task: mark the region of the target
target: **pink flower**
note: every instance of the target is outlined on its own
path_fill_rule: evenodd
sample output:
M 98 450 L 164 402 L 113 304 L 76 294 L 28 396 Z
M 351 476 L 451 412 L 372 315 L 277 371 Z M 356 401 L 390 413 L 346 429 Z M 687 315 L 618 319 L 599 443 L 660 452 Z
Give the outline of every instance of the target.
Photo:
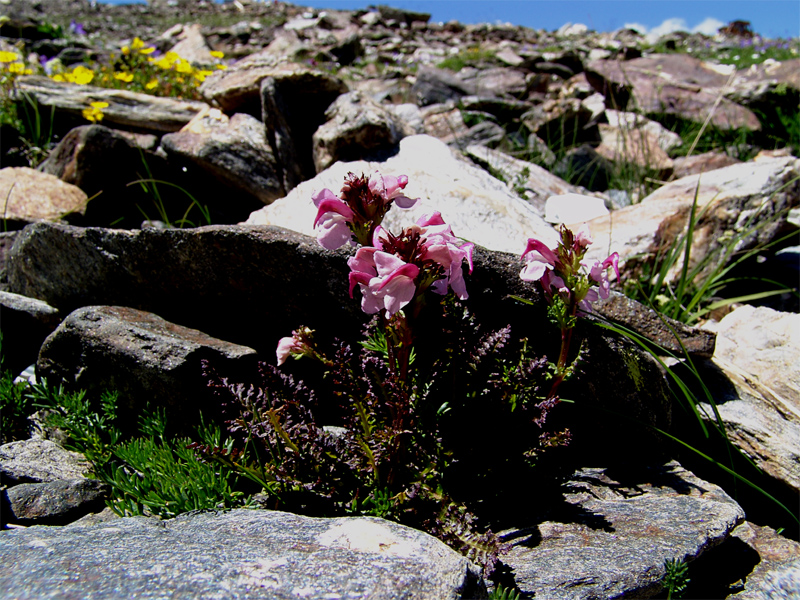
M 348 260 L 351 271 L 349 277 L 351 298 L 355 286 L 359 284 L 362 294 L 362 310 L 368 314 L 373 314 L 385 308 L 388 316 L 392 316 L 410 302 L 416 294 L 416 287 L 414 280 L 419 273 L 419 267 L 413 264 L 407 263 L 398 257 L 374 248 L 360 248 L 354 257 Z
M 556 253 L 540 241 L 532 238 L 529 239 L 525 250 L 521 256 L 527 261 L 519 276 L 525 281 L 537 281 L 543 278 L 546 271 L 555 269 L 558 261 Z
M 411 208 L 419 200 L 409 198 L 402 194 L 401 190 L 404 189 L 408 182 L 408 176 L 402 175 L 397 177 L 389 175 L 381 175 L 377 171 L 370 176 L 368 187 L 371 192 L 381 197 L 385 204 L 394 201 L 397 206 L 404 209 Z
M 352 240 L 352 232 L 349 226 L 353 219 L 354 214 L 351 208 L 334 195 L 332 191 L 326 188 L 312 196 L 312 200 L 318 209 L 314 224 L 315 229 L 318 229 L 317 238 L 320 244 L 326 249 L 333 250 L 345 245 Z
M 404 175 L 398 176 L 385 175 L 375 172 L 367 179 L 363 174 L 359 177 L 350 172 L 346 177 L 339 197 L 327 188 L 313 194 L 312 199 L 318 210 L 314 223 L 319 243 L 327 249 L 336 249 L 348 243 L 368 244 L 373 237 L 373 233 L 379 226 L 393 202 L 403 209 L 412 207 L 418 200 L 409 198 L 401 192 L 408 182 L 408 177 Z
M 431 289 L 435 292 L 442 295 L 446 295 L 449 287 L 462 300 L 468 298 L 462 267 L 463 261 L 467 261 L 470 274 L 473 269 L 473 257 L 474 243 L 460 243 L 459 239 L 453 235 L 451 227 L 445 223 L 438 211 L 430 215 L 423 215 L 417 222 L 421 235 L 421 243 L 424 249 L 421 255 L 422 260 L 429 260 L 441 266 L 444 271 L 444 277 L 433 282 Z
M 591 304 L 601 298 L 608 298 L 611 290 L 607 272 L 611 267 L 619 279 L 618 254 L 614 253 L 601 262 L 588 263 L 582 260 L 592 240 L 588 227 L 584 225 L 574 234 L 563 226 L 561 230 L 561 241 L 556 249 L 551 249 L 539 240 L 529 239 L 522 257 L 527 261 L 519 276 L 526 281 L 540 281 L 548 301 L 552 301 L 554 291 L 566 300 L 572 299 L 583 312 L 591 312 Z
M 276 353 L 278 366 L 282 365 L 291 355 L 303 355 L 306 349 L 300 333 L 295 331 L 291 337 L 285 337 L 280 339 L 277 348 Z

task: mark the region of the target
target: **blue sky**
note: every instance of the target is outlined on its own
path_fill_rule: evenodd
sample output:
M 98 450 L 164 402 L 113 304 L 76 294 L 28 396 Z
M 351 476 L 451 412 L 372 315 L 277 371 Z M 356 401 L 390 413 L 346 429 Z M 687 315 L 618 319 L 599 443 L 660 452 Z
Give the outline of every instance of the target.
M 292 4 L 317 8 L 352 9 L 365 8 L 372 4 L 383 4 L 431 14 L 433 22 L 455 20 L 463 23 L 506 22 L 536 29 L 555 30 L 568 22 L 584 24 L 597 31 L 611 31 L 630 24 L 636 24 L 649 31 L 660 27 L 664 30 L 678 28 L 688 31 L 697 30 L 711 34 L 720 26 L 735 20 L 750 21 L 755 32 L 770 38 L 800 37 L 800 0 L 544 0 L 298 0 L 294 0 Z M 127 0 L 100 0 L 116 3 Z

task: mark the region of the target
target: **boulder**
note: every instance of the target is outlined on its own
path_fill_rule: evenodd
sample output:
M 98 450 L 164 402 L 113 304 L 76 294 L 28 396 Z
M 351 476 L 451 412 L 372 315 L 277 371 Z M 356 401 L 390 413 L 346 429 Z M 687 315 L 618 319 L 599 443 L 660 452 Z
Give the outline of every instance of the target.
M 732 537 L 743 542 L 757 552 L 759 561 L 755 568 L 747 577 L 742 591 L 728 596 L 732 600 L 755 600 L 765 598 L 793 598 L 800 592 L 800 544 L 777 534 L 772 528 L 759 526 L 749 522 L 745 522 L 737 527 L 732 533 Z
M 216 61 L 211 54 L 211 49 L 208 45 L 202 33 L 202 26 L 198 23 L 183 25 L 178 36 L 178 42 L 168 50 L 175 53 L 184 59 L 195 65 L 210 65 Z
M 550 196 L 565 194 L 580 194 L 584 189 L 570 184 L 536 164 L 514 158 L 502 152 L 488 148 L 484 146 L 473 145 L 466 147 L 466 155 L 491 173 L 497 173 L 501 175 L 510 190 L 517 193 L 526 199 L 536 210 L 539 216 L 544 217 L 545 203 Z
M 338 78 L 313 70 L 299 68 L 283 72 L 269 72 L 260 82 L 261 117 L 267 128 L 267 135 L 279 164 L 283 167 L 284 187 L 287 191 L 315 174 L 313 142 L 313 135 L 326 120 L 325 113 L 332 102 L 340 95 L 347 91 L 347 86 Z
M 557 175 L 572 183 L 583 187 L 589 190 L 598 192 L 607 190 L 613 181 L 614 177 L 614 165 L 589 144 L 583 144 L 568 150 L 560 161 L 555 164 L 553 172 Z
M 326 100 L 327 104 L 319 111 L 320 116 L 336 96 L 347 91 L 347 87 L 339 78 L 320 70 L 296 63 L 285 62 L 268 48 L 240 60 L 227 68 L 216 72 L 206 78 L 200 87 L 200 92 L 211 103 L 217 104 L 225 113 L 243 112 L 254 115 L 258 113 L 261 102 L 260 93 L 262 81 L 268 77 L 282 83 L 286 82 L 289 88 L 304 93 L 305 104 L 297 99 L 289 99 L 294 112 L 298 112 L 298 118 L 312 107 L 316 107 L 320 100 Z M 312 92 L 320 95 L 315 99 L 311 98 Z
M 162 137 L 161 146 L 175 166 L 190 164 L 198 174 L 210 174 L 224 186 L 239 193 L 229 195 L 225 203 L 236 202 L 243 211 L 248 206 L 267 204 L 285 195 L 282 178 L 282 169 L 278 164 L 268 140 L 264 125 L 257 119 L 247 114 L 238 113 L 229 118 L 217 110 L 212 109 L 197 116 L 180 131 Z
M 0 481 L 3 486 L 10 487 L 23 483 L 44 483 L 62 480 L 78 479 L 86 476 L 89 470 L 89 464 L 81 454 L 74 452 L 68 451 L 52 441 L 36 438 L 8 443 L 0 446 Z
M 155 218 L 157 212 L 153 205 L 151 187 L 135 183 L 147 179 L 167 181 L 197 195 L 200 201 L 205 201 L 204 190 L 177 168 L 170 168 L 163 157 L 155 153 L 155 147 L 143 148 L 138 141 L 157 146 L 157 141 L 135 139 L 132 135 L 98 124 L 76 126 L 66 134 L 38 169 L 79 188 L 91 199 L 80 221 L 81 225 L 105 226 L 111 223 L 118 227 L 138 227 L 142 221 L 144 212 Z M 165 185 L 158 188 L 162 206 L 171 208 L 174 201 L 179 207 L 175 212 L 182 215 L 189 200 L 175 188 Z
M 474 598 L 488 597 L 478 569 L 464 558 L 428 534 L 376 518 L 313 518 L 275 511 L 237 509 L 229 512 L 210 512 L 183 516 L 163 522 L 142 517 L 125 518 L 91 526 L 60 528 L 37 527 L 0 532 L 0 556 L 4 564 L 15 564 L 0 574 L 0 587 L 14 597 L 27 598 L 69 594 L 100 599 L 151 595 L 201 597 L 271 598 L 321 600 L 337 595 L 392 600 L 402 591 L 403 597 L 412 600 Z
M 0 170 L 0 196 L 3 200 L 3 220 L 6 228 L 20 228 L 26 224 L 38 221 L 58 221 L 74 213 L 83 214 L 86 209 L 88 198 L 86 194 L 76 186 L 63 182 L 56 177 L 27 167 L 7 167 Z
M 43 343 L 36 366 L 37 378 L 57 382 L 64 381 L 68 388 L 86 390 L 88 394 L 98 396 L 105 390 L 118 392 L 121 421 L 133 427 L 146 402 L 165 409 L 168 421 L 182 431 L 199 422 L 199 411 L 207 418 L 220 415 L 219 408 L 203 393 L 206 383 L 202 376 L 201 361 L 205 360 L 235 374 L 255 362 L 255 350 L 220 340 L 199 331 L 170 323 L 156 315 L 131 308 L 108 306 L 88 306 L 72 312 Z
M 0 339 L 2 343 L 2 368 L 16 374 L 35 362 L 39 348 L 46 337 L 55 329 L 62 317 L 58 310 L 39 300 L 0 290 Z
M 602 252 L 610 248 L 618 252 L 627 269 L 636 269 L 639 260 L 660 249 L 668 248 L 684 232 L 696 193 L 698 214 L 703 211 L 694 231 L 691 256 L 693 266 L 715 251 L 734 232 L 741 232 L 749 227 L 755 227 L 754 231 L 744 237 L 737 250 L 752 246 L 755 242 L 766 243 L 776 238 L 783 229 L 788 209 L 800 203 L 800 159 L 789 156 L 772 158 L 738 164 L 697 175 L 688 176 L 664 185 L 646 197 L 638 204 L 622 208 L 605 217 L 594 218 L 589 224 L 595 242 L 586 257 L 592 260 L 603 260 Z
M 3 513 L 3 522 L 22 525 L 63 525 L 82 517 L 89 513 L 101 510 L 110 491 L 107 485 L 93 479 L 79 478 L 42 483 L 34 483 L 20 484 L 2 492 L 2 502 L 7 504 Z
M 533 207 L 511 193 L 504 184 L 481 169 L 462 161 L 443 143 L 428 136 L 409 136 L 401 140 L 398 154 L 381 163 L 361 161 L 335 164 L 315 178 L 300 185 L 284 198 L 252 214 L 246 223 L 253 225 L 277 225 L 310 235 L 314 234 L 313 226 L 316 210 L 311 200 L 314 191 L 326 188 L 338 193 L 348 172 L 369 174 L 377 170 L 384 174 L 407 175 L 410 180 L 405 192 L 410 197 L 421 197 L 420 201 L 410 210 L 391 209 L 383 224 L 390 230 L 398 230 L 412 223 L 421 216 L 438 210 L 457 235 L 490 249 L 511 252 L 522 252 L 527 237 L 536 236 L 555 244 L 555 230 L 543 221 Z
M 673 158 L 673 178 L 678 179 L 691 175 L 699 174 L 737 164 L 741 162 L 737 159 L 721 152 L 713 151 L 691 156 L 679 157 Z
M 328 252 L 313 239 L 271 227 L 213 226 L 187 230 L 149 228 L 141 231 L 128 231 L 62 226 L 41 229 L 34 226 L 22 231 L 9 257 L 9 286 L 12 291 L 44 300 L 65 314 L 87 305 L 118 305 L 153 312 L 167 320 L 239 344 L 250 346 L 271 357 L 278 339 L 301 324 L 324 328 L 330 319 L 357 332 L 362 320 L 357 304 L 348 296 L 346 251 Z M 321 303 L 328 307 L 323 313 L 317 309 Z
M 411 89 L 411 95 L 415 102 L 420 106 L 445 103 L 449 101 L 458 101 L 461 97 L 478 94 L 478 87 L 473 83 L 464 81 L 455 74 L 448 70 L 424 66 L 417 73 L 415 82 Z
M 563 486 L 564 507 L 550 518 L 527 529 L 505 532 L 502 538 L 513 541 L 513 548 L 502 558 L 512 571 L 517 585 L 523 593 L 551 599 L 581 599 L 627 597 L 651 598 L 663 591 L 664 562 L 668 560 L 691 561 L 723 542 L 734 528 L 744 520 L 744 513 L 740 506 L 719 487 L 698 478 L 673 461 L 662 466 L 653 466 L 640 471 L 628 470 L 624 473 L 605 468 L 584 468 L 574 473 Z
M 401 126 L 390 111 L 358 92 L 349 92 L 338 97 L 324 114 L 327 120 L 313 135 L 315 172 L 321 172 L 335 162 L 353 160 L 394 150 L 403 136 Z
M 637 109 L 646 114 L 667 114 L 702 124 L 710 114 L 712 124 L 723 130 L 747 129 L 751 131 L 759 131 L 762 125 L 752 111 L 723 97 L 717 101 L 728 81 L 728 77 L 688 54 L 654 54 L 628 61 L 608 60 L 591 61 L 586 68 L 587 79 L 600 92 L 606 96 L 606 104 L 625 110 Z
M 83 120 L 82 111 L 90 106 L 90 102 L 105 101 L 109 106 L 102 109 L 104 122 L 109 125 L 115 125 L 125 129 L 155 133 L 161 133 L 177 131 L 208 106 L 203 102 L 155 96 L 142 93 L 55 81 L 46 76 L 20 76 L 16 82 L 12 97 L 18 100 L 25 96 L 33 97 L 41 112 L 52 107 L 57 116 L 71 117 L 78 124 Z
M 717 335 L 717 343 L 713 358 L 713 365 L 707 365 L 703 371 L 704 379 L 712 390 L 719 413 L 726 427 L 729 439 L 765 473 L 795 494 L 800 493 L 800 375 L 800 316 L 793 313 L 783 313 L 764 307 L 742 306 L 729 314 L 713 327 Z M 702 403 L 702 417 L 713 422 L 715 416 L 711 406 Z

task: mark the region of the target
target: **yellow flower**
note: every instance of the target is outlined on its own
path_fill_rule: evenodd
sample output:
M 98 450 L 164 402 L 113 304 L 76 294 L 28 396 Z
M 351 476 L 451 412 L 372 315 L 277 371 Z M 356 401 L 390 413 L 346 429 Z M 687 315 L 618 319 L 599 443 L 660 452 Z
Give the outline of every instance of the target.
M 116 79 L 128 83 L 133 80 L 133 74 L 129 72 L 115 72 L 113 76 Z
M 121 53 L 124 55 L 129 55 L 130 53 L 130 48 L 127 46 L 123 46 L 121 50 Z
M 0 63 L 11 63 L 20 60 L 21 56 L 16 53 L 7 51 L 0 51 Z
M 219 64 L 215 67 L 219 70 L 223 70 L 227 69 L 227 65 L 221 64 Z
M 143 48 L 139 50 L 139 53 L 145 55 L 151 54 L 151 53 L 155 52 L 156 48 L 151 46 L 149 47 Z
M 98 122 L 102 120 L 104 116 L 102 110 L 104 108 L 106 108 L 110 105 L 106 102 L 100 101 L 90 102 L 90 107 L 86 108 L 82 111 L 83 117 L 92 122 Z
M 199 82 L 203 82 L 207 76 L 213 74 L 213 71 L 212 71 L 205 70 L 195 71 L 194 76 Z
M 87 84 L 91 82 L 94 77 L 94 72 L 91 70 L 81 65 L 76 67 L 71 74 L 72 78 L 67 78 L 74 83 L 81 85 Z
M 131 48 L 134 50 L 138 50 L 145 47 L 145 46 L 144 42 L 139 38 L 137 37 L 136 36 L 131 44 Z
M 191 65 L 187 60 L 181 59 L 176 66 L 176 71 L 180 73 L 189 74 L 193 72 Z
M 65 82 L 66 81 L 63 74 L 56 74 L 51 77 L 51 79 L 54 81 L 61 82 Z
M 220 59 L 224 57 L 224 52 L 220 51 L 211 51 L 210 54 L 212 57 Z
M 32 70 L 30 68 L 26 68 L 22 62 L 15 62 L 8 64 L 7 68 L 9 72 L 18 75 L 28 75 L 32 74 Z
M 151 90 L 157 87 L 159 83 L 157 79 L 153 79 L 150 81 L 145 85 L 146 89 Z

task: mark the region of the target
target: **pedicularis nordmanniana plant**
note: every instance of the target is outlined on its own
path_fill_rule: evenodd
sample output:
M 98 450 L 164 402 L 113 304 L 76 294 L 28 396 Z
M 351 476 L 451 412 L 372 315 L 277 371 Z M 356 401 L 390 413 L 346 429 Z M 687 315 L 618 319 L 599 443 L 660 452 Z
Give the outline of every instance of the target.
M 561 352 L 556 362 L 532 354 L 526 339 L 513 336 L 510 325 L 497 330 L 486 329 L 469 310 L 465 272 L 473 272 L 473 244 L 460 241 L 437 211 L 395 234 L 380 226 L 392 204 L 408 209 L 418 201 L 403 195 L 409 178 L 376 174 L 357 176 L 350 173 L 338 196 L 327 188 L 315 194 L 317 241 L 330 250 L 349 244 L 358 248 L 348 262 L 350 296 L 359 295 L 363 312 L 374 316 L 357 351 L 342 341 L 326 352 L 315 342 L 313 330 L 301 326 L 278 343 L 277 366 L 261 363 L 257 381 L 234 383 L 207 368 L 208 377 L 231 415 L 228 428 L 238 442 L 225 448 L 200 447 L 207 457 L 234 467 L 264 488 L 276 507 L 320 514 L 366 514 L 393 519 L 430 532 L 491 570 L 505 546 L 489 529 L 512 496 L 523 496 L 544 452 L 570 442 L 569 429 L 547 429 L 546 416 L 558 403 L 557 388 L 575 371 L 577 358 L 570 356 L 570 335 L 580 311 L 591 311 L 591 301 L 609 295 L 608 269 L 617 270 L 617 255 L 590 265 L 583 258 L 591 241 L 585 228 L 575 234 L 562 227 L 561 242 L 555 250 L 531 238 L 524 253 L 523 280 L 540 282 L 550 306 L 550 316 L 562 331 Z M 313 359 L 320 364 L 327 386 L 313 391 L 280 369 L 289 357 Z

